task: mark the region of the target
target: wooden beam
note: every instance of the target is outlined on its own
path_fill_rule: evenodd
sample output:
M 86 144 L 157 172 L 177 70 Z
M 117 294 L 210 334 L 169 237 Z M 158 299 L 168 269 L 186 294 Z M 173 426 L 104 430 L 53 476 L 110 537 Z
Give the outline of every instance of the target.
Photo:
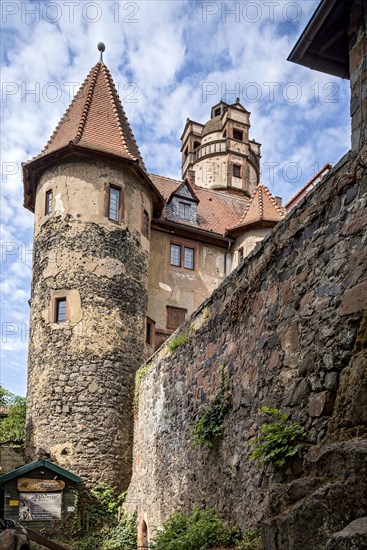
M 69 549 L 56 542 L 49 539 L 32 530 L 33 529 L 26 528 L 29 538 L 32 541 L 42 545 L 52 550 L 69 550 Z

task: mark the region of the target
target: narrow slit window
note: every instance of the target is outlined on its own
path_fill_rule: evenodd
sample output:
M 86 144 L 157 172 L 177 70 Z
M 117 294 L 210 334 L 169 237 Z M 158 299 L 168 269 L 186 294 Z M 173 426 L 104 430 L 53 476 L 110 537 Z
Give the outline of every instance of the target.
M 117 188 L 110 186 L 109 191 L 109 208 L 108 215 L 109 219 L 119 222 L 119 216 L 121 196 L 121 190 Z
M 238 254 L 238 259 L 239 263 L 243 260 L 244 256 L 244 250 L 242 246 L 240 249 L 239 247 Z
M 67 309 L 66 298 L 61 298 L 56 300 L 56 322 L 58 323 L 63 322 L 67 320 Z
M 180 267 L 181 265 L 181 246 L 176 244 L 171 243 L 170 256 L 170 264 L 174 266 Z
M 144 236 L 148 238 L 149 237 L 149 233 L 150 221 L 148 212 L 145 209 L 143 212 L 143 223 L 142 232 Z
M 46 193 L 45 210 L 45 214 L 47 215 L 51 213 L 52 211 L 52 203 L 53 195 L 52 190 L 48 190 Z

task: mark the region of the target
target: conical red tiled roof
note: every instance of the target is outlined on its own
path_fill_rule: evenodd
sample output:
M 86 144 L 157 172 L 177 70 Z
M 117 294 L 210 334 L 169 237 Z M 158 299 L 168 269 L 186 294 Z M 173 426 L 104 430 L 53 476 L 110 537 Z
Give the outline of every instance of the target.
M 99 61 L 92 69 L 83 83 L 66 112 L 55 129 L 39 158 L 63 148 L 71 143 L 83 147 L 115 155 L 132 160 L 138 160 L 140 165 L 145 169 L 143 161 L 110 73 L 107 67 Z
M 283 208 L 278 205 L 267 187 L 263 184 L 259 184 L 254 191 L 252 197 L 251 197 L 249 206 L 238 224 L 227 230 L 230 231 L 252 224 L 259 222 L 277 222 L 283 219 L 285 214 Z

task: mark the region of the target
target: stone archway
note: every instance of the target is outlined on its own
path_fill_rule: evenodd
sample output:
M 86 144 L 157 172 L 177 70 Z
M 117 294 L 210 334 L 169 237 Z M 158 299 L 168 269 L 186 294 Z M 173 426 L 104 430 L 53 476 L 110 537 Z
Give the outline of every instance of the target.
M 148 529 L 146 521 L 143 519 L 140 524 L 138 532 L 138 548 L 140 549 L 144 549 L 144 548 L 148 549 L 149 545 L 148 534 Z

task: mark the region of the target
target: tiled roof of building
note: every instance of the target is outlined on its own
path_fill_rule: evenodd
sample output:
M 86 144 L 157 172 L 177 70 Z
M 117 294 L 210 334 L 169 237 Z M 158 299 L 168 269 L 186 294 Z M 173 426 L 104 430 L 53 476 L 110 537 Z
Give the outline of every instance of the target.
M 277 222 L 283 219 L 285 215 L 284 209 L 278 205 L 268 188 L 264 184 L 259 184 L 256 188 L 251 198 L 248 208 L 237 224 L 231 225 L 229 231 L 262 221 L 273 222 Z
M 326 163 L 304 186 L 296 192 L 296 194 L 286 203 L 285 208 L 287 212 L 293 208 L 303 197 L 333 169 L 333 165 L 329 163 Z
M 175 221 L 183 225 L 222 235 L 224 235 L 227 227 L 231 227 L 238 224 L 243 216 L 249 205 L 249 199 L 236 196 L 195 186 L 194 190 L 198 200 L 197 224 L 192 224 L 188 221 L 175 219 L 169 216 L 169 211 L 165 208 L 162 214 L 161 219 L 169 221 Z M 150 178 L 163 196 L 167 203 L 173 193 L 181 187 L 182 181 L 176 180 L 153 174 L 149 174 Z
M 142 158 L 109 70 L 103 63 L 98 62 L 91 70 L 64 115 L 55 129 L 44 149 L 37 158 L 43 157 L 68 145 L 72 144 L 115 155 L 132 160 L 138 160 L 141 167 L 145 169 Z

